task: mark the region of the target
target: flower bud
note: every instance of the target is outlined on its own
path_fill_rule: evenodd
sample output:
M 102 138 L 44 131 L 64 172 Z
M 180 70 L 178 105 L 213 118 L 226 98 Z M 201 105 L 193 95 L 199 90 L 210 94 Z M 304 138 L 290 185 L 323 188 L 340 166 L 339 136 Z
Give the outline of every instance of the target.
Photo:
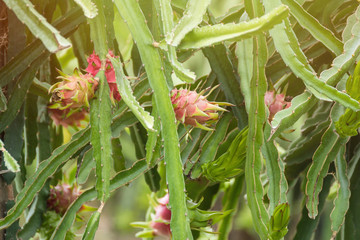
M 272 216 L 269 223 L 269 228 L 270 234 L 272 237 L 272 239 L 280 239 L 284 237 L 288 231 L 287 226 L 289 222 L 290 216 L 290 208 L 288 203 L 284 203 L 282 204 L 281 204 L 276 207 Z

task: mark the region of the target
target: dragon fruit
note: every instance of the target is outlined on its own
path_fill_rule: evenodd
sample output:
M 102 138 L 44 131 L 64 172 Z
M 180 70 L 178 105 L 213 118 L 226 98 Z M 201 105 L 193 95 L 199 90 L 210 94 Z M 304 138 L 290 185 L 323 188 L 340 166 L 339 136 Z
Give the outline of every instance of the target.
M 170 222 L 171 218 L 171 212 L 167 207 L 168 202 L 169 204 L 169 195 L 167 194 L 162 198 L 158 199 L 158 203 L 160 204 L 155 207 L 155 216 L 153 220 L 150 224 L 150 226 L 153 230 L 153 234 L 156 236 L 162 236 L 166 237 L 171 238 Z
M 53 210 L 59 214 L 62 215 L 64 214 L 73 201 L 75 201 L 81 193 L 81 191 L 75 186 L 71 186 L 67 184 L 60 184 L 56 186 L 51 188 L 50 189 L 50 193 L 49 197 L 47 201 L 47 205 L 49 210 Z
M 271 122 L 276 113 L 291 106 L 291 102 L 286 101 L 285 98 L 284 94 L 277 94 L 273 91 L 267 91 L 264 96 L 265 104 L 268 108 L 270 113 L 268 118 L 270 122 Z
M 168 207 L 169 201 L 169 194 L 167 193 L 164 197 L 155 200 L 151 199 L 152 207 L 155 211 L 155 214 L 151 214 L 151 220 L 146 222 L 134 222 L 130 224 L 134 227 L 144 228 L 144 230 L 136 234 L 137 237 L 146 238 L 152 238 L 156 236 L 160 236 L 167 239 L 171 239 L 172 235 L 170 227 L 171 211 Z M 233 211 L 231 210 L 225 212 L 213 211 L 208 211 L 199 209 L 201 202 L 197 203 L 193 202 L 191 199 L 187 199 L 186 203 L 188 211 L 188 215 L 190 222 L 191 227 L 198 229 L 202 232 L 202 228 L 206 228 L 210 224 L 215 224 L 225 217 Z
M 197 92 L 184 89 L 173 89 L 171 92 L 171 101 L 174 108 L 176 119 L 186 125 L 189 125 L 207 130 L 213 130 L 207 126 L 209 125 L 217 120 L 219 116 L 217 111 L 227 111 L 223 108 L 219 107 L 219 105 L 225 105 L 230 106 L 231 104 L 227 103 L 209 102 L 206 97 L 202 95 L 203 92 L 199 94 Z
M 73 108 L 88 107 L 89 105 L 89 100 L 93 98 L 97 87 L 98 83 L 90 74 L 82 75 L 76 68 L 72 76 L 65 74 L 59 71 L 62 76 L 57 77 L 64 80 L 57 83 L 52 86 L 49 90 L 49 92 L 52 93 L 51 101 L 50 99 L 51 104 L 49 108 L 62 110 L 70 108 L 75 109 Z
M 63 127 L 74 126 L 81 126 L 81 121 L 86 119 L 87 113 L 88 115 L 88 111 L 86 108 L 70 109 L 64 109 L 64 110 L 48 108 L 48 112 L 51 118 L 57 126 L 58 125 L 62 125 Z
M 105 76 L 107 80 L 110 90 L 110 96 L 112 100 L 120 101 L 121 99 L 120 93 L 119 93 L 116 82 L 115 71 L 111 62 L 109 59 L 106 59 L 105 66 Z M 95 50 L 89 57 L 87 60 L 88 64 L 88 67 L 84 70 L 93 76 L 97 76 L 96 75 L 99 71 L 101 67 L 101 61 L 98 55 L 96 55 Z M 108 54 L 112 57 L 114 57 L 114 54 L 110 50 Z

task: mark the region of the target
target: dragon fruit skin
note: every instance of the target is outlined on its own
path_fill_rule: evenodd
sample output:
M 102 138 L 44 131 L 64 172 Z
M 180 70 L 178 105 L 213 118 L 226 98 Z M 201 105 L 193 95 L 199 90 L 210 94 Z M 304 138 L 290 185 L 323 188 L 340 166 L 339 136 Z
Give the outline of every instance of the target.
M 217 105 L 220 104 L 215 102 L 210 102 L 202 95 L 196 92 L 185 89 L 173 89 L 171 92 L 171 101 L 174 108 L 176 119 L 180 121 L 186 125 L 190 125 L 196 127 L 202 128 L 206 130 L 211 130 L 206 126 L 219 119 L 218 118 L 219 116 L 217 111 L 227 111 Z M 221 103 L 224 105 L 231 105 L 229 104 Z
M 171 212 L 168 208 L 167 205 L 169 202 L 169 194 L 167 193 L 164 197 L 157 200 L 158 204 L 155 208 L 155 216 L 151 222 L 150 221 L 150 226 L 153 230 L 154 237 L 155 236 L 162 236 L 170 239 L 171 237 L 170 223 L 171 217 Z
M 93 52 L 87 59 L 88 65 L 85 71 L 93 76 L 96 76 L 101 67 L 101 61 L 98 55 L 97 56 L 94 50 Z
M 115 71 L 111 62 L 109 59 L 106 59 L 105 66 L 105 76 L 107 80 L 110 90 L 110 96 L 112 100 L 115 99 L 116 101 L 120 101 L 121 99 L 120 93 L 119 93 L 116 82 Z M 98 55 L 96 55 L 95 50 L 89 57 L 87 60 L 88 64 L 88 67 L 84 70 L 93 76 L 97 76 L 96 75 L 99 71 L 101 67 L 101 61 Z M 114 57 L 114 54 L 110 50 L 108 54 L 112 57 Z
M 89 107 L 89 100 L 93 98 L 95 94 L 96 89 L 98 85 L 98 81 L 93 78 L 90 74 L 82 74 L 75 69 L 74 74 L 70 76 L 60 72 L 62 76 L 57 77 L 64 80 L 54 84 L 49 90 L 52 95 L 50 102 L 51 102 L 50 108 L 63 110 L 68 108 L 72 108 Z
M 277 94 L 273 91 L 267 91 L 264 96 L 265 104 L 268 108 L 270 113 L 269 117 L 269 121 L 273 121 L 272 120 L 276 113 L 291 106 L 291 102 L 285 101 L 285 97 L 284 94 Z
M 64 214 L 73 201 L 75 201 L 81 193 L 81 191 L 75 186 L 71 186 L 67 184 L 60 184 L 56 186 L 51 188 L 50 189 L 50 193 L 49 197 L 47 201 L 47 205 L 49 210 L 53 210 L 59 214 L 62 215 Z
M 152 221 L 150 225 L 151 228 L 153 228 L 153 234 L 156 236 L 161 236 L 165 237 L 169 239 L 171 239 L 171 235 L 170 224 L 165 223 L 161 222 Z

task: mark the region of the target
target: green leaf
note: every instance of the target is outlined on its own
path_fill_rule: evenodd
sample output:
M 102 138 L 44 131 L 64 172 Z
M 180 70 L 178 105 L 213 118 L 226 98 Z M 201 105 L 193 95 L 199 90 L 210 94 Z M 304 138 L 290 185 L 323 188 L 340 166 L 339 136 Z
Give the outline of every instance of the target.
M 153 167 L 155 163 L 160 157 L 161 146 L 161 142 L 162 138 L 161 139 L 160 133 L 161 129 L 160 128 L 161 126 L 157 108 L 155 101 L 153 96 L 153 106 L 152 115 L 154 119 L 154 130 L 156 131 L 150 131 L 148 134 L 148 138 L 146 144 L 146 160 L 149 166 L 149 167 Z
M 166 37 L 166 42 L 171 45 L 174 46 L 178 46 L 181 41 L 185 36 L 188 33 L 193 29 L 200 24 L 206 11 L 209 4 L 210 4 L 211 0 L 199 0 L 197 1 L 188 1 L 185 12 L 184 12 L 182 17 L 177 24 L 173 29 L 172 32 L 168 33 Z
M 209 162 L 213 161 L 215 159 L 217 150 L 219 146 L 226 136 L 226 134 L 231 125 L 232 119 L 232 114 L 228 113 L 225 113 L 218 122 L 216 126 L 216 130 L 210 133 L 211 134 L 200 148 L 201 149 L 201 153 L 197 159 L 194 164 L 189 170 L 190 172 L 185 171 L 185 174 L 190 174 L 191 172 L 191 177 L 194 179 L 198 178 L 202 172 L 202 165 Z
M 98 192 L 98 197 L 101 202 L 105 202 L 109 196 L 110 173 L 112 166 L 112 150 L 111 139 L 112 135 L 111 128 L 112 115 L 111 108 L 111 101 L 109 95 L 109 88 L 105 76 L 104 71 L 100 71 L 97 75 L 99 78 L 98 94 L 96 99 L 92 100 L 90 110 L 91 139 L 91 143 L 93 147 L 93 156 L 96 162 L 96 188 Z
M 173 12 L 171 6 L 170 0 L 156 0 L 154 2 L 156 9 L 157 13 L 160 15 L 161 19 L 159 22 L 160 26 L 161 24 L 162 33 L 164 36 L 172 30 L 174 25 L 173 20 Z M 174 46 L 168 45 L 167 47 L 168 51 L 164 54 L 167 54 L 168 59 L 175 73 L 178 78 L 185 82 L 191 83 L 194 82 L 195 78 L 196 78 L 195 74 L 188 69 L 185 68 L 177 59 L 177 55 L 176 50 Z
M 54 28 L 51 24 L 49 24 L 43 16 L 36 11 L 32 3 L 28 0 L 4 0 L 9 9 L 13 11 L 19 19 L 21 21 L 27 26 L 34 36 L 40 39 L 48 50 L 53 53 L 72 46 L 70 42 L 62 36 L 60 34 L 58 30 Z
M 37 137 L 38 128 L 37 127 L 37 119 L 38 115 L 37 102 L 38 97 L 31 94 L 27 94 L 25 101 L 25 130 L 24 134 L 25 142 L 25 161 L 26 165 L 31 165 L 32 161 L 35 159 L 36 155 L 36 149 L 38 144 Z
M 309 89 L 317 98 L 326 100 L 330 99 L 339 102 L 339 103 L 356 111 L 360 110 L 360 103 L 348 95 L 335 89 L 335 88 L 322 81 L 317 77 L 315 72 L 309 64 L 304 54 L 300 48 L 293 31 L 289 25 L 289 21 L 284 21 L 286 22 L 275 26 L 270 32 L 275 44 L 277 50 L 280 54 L 284 61 L 289 66 L 296 76 L 300 77 Z M 280 5 L 280 0 L 273 1 L 265 1 L 265 8 L 269 11 Z
M 58 225 L 52 235 L 51 240 L 63 240 L 66 234 L 72 225 L 76 217 L 78 211 L 84 203 L 92 200 L 96 198 L 97 193 L 94 187 L 89 189 L 84 192 L 73 202 L 59 222 Z M 110 191 L 113 191 L 117 189 L 130 183 L 143 174 L 148 169 L 147 164 L 145 160 L 142 160 L 137 162 L 130 168 L 126 170 L 119 172 L 110 182 Z
M 7 100 L 3 92 L 4 91 L 0 91 L 0 112 L 3 112 L 7 110 Z
M 249 85 L 252 77 L 253 65 L 253 40 L 251 39 L 245 39 L 243 40 L 238 42 L 237 45 L 235 52 L 236 56 L 238 59 L 238 67 L 237 65 L 239 75 L 241 80 L 240 83 L 241 92 L 245 99 L 249 99 L 251 94 Z M 245 107 L 247 112 L 249 112 L 250 106 L 250 102 L 245 102 Z
M 246 22 L 241 22 L 237 24 L 232 23 L 226 24 L 220 24 L 196 28 L 187 34 L 179 46 L 180 49 L 199 48 L 209 46 L 220 43 L 224 41 L 237 41 L 249 38 L 272 28 L 277 24 L 281 23 L 288 15 L 289 11 L 285 5 L 281 5 L 265 15 L 251 20 Z
M 86 129 L 75 134 L 70 142 L 56 149 L 53 153 L 51 157 L 44 161 L 40 164 L 36 173 L 27 180 L 23 189 L 19 193 L 16 198 L 16 202 L 14 207 L 9 211 L 6 217 L 0 220 L 0 229 L 6 228 L 19 218 L 24 211 L 33 200 L 37 192 L 40 191 L 43 186 L 48 178 L 50 176 L 55 173 L 59 166 L 65 162 L 80 149 L 87 144 L 90 136 L 90 131 Z
M 320 73 L 320 80 L 334 87 L 343 77 L 349 69 L 353 64 L 355 60 L 358 56 L 360 52 L 360 22 L 358 19 L 360 19 L 360 7 L 358 7 L 356 11 L 353 15 L 357 20 L 355 24 L 353 23 L 348 23 L 346 29 L 351 28 L 352 37 L 344 43 L 344 52 L 333 60 L 332 67 Z M 291 107 L 281 111 L 276 114 L 272 122 L 272 129 L 273 127 L 271 138 L 277 137 L 282 131 L 291 126 L 305 113 L 311 109 L 317 102 L 316 98 L 306 91 L 306 92 L 298 96 L 293 99 Z
M 217 232 L 218 231 L 219 233 L 218 240 L 225 240 L 229 239 L 228 236 L 232 228 L 233 221 L 237 211 L 239 198 L 243 189 L 244 183 L 244 176 L 240 176 L 242 177 L 237 177 L 234 182 L 232 182 L 230 186 L 226 189 L 223 200 L 223 207 L 222 211 L 225 212 L 229 210 L 233 210 L 232 211 L 229 215 L 225 216 L 219 224 Z
M 323 121 L 318 123 L 316 127 L 312 128 L 310 132 L 303 132 L 299 138 L 293 141 L 289 148 L 289 150 L 284 158 L 287 165 L 300 164 L 306 160 L 311 159 L 319 144 L 322 136 L 327 128 L 329 127 L 330 121 Z
M 205 56 L 209 61 L 212 70 L 216 75 L 217 79 L 220 84 L 220 88 L 224 91 L 227 101 L 235 105 L 232 109 L 237 120 L 239 128 L 242 129 L 247 125 L 247 115 L 245 109 L 243 105 L 244 100 L 240 90 L 240 86 L 238 76 L 234 72 L 234 68 L 228 56 L 226 47 L 222 43 L 212 48 L 210 47 L 202 49 Z
M 8 62 L 4 67 L 0 69 L 0 86 L 2 87 L 6 85 L 10 82 L 17 76 L 24 72 L 36 59 L 41 59 L 41 63 L 47 60 L 50 55 L 43 44 L 40 40 L 36 40 L 30 44 L 20 53 L 15 57 Z M 79 24 L 85 21 L 85 18 L 82 13 L 80 8 L 74 8 L 59 19 L 54 22 L 54 26 L 59 29 L 64 36 L 67 37 L 76 29 Z
M 360 164 L 356 163 L 358 164 L 354 166 L 350 180 L 350 189 L 351 195 L 349 205 L 349 209 L 346 215 L 344 227 L 344 239 L 356 239 L 360 238 L 360 230 L 358 226 L 360 225 L 360 220 L 358 217 L 360 213 L 360 209 L 358 208 L 358 204 L 360 200 L 360 177 L 359 179 L 360 171 Z M 349 174 L 351 173 L 350 171 Z
M 213 161 L 208 162 L 202 165 L 203 173 L 209 180 L 214 181 L 227 181 L 232 178 L 236 176 L 244 173 L 245 162 L 246 154 L 246 143 L 248 128 L 245 128 L 241 131 L 240 131 L 232 142 L 227 151 L 218 158 Z
M 129 80 L 126 78 L 119 60 L 114 58 L 110 58 L 115 70 L 117 87 L 123 100 L 146 129 L 150 131 L 154 131 L 154 118 L 148 113 L 150 112 L 145 111 L 143 107 L 141 107 L 139 103 L 134 96 L 133 93 Z
M 16 116 L 24 101 L 27 92 L 31 84 L 37 70 L 37 69 L 42 61 L 42 59 L 37 59 L 36 61 L 32 63 L 32 67 L 27 71 L 23 73 L 19 79 L 16 82 L 11 90 L 11 92 L 10 96 L 8 100 L 8 108 L 6 112 L 0 113 L 0 131 L 3 131 L 13 120 Z
M 86 228 L 83 235 L 82 240 L 90 240 L 94 239 L 96 231 L 98 227 L 100 219 L 101 210 L 99 208 L 99 210 L 93 213 L 90 218 L 86 225 Z M 101 207 L 102 209 L 102 206 Z
M 96 53 L 100 58 L 100 59 L 104 59 L 106 55 L 108 52 L 108 42 L 106 28 L 106 22 L 103 4 L 102 1 L 98 0 L 94 0 L 95 5 L 98 9 L 98 15 L 92 19 L 88 19 L 88 22 L 90 26 L 90 35 L 91 39 L 94 44 L 94 49 Z
M 296 227 L 296 234 L 294 238 L 294 240 L 298 240 L 311 239 L 313 235 L 316 230 L 320 220 L 320 215 L 317 215 L 315 219 L 312 219 L 308 217 L 306 206 L 304 206 L 302 212 L 302 216 L 299 222 Z M 329 175 L 324 178 L 324 182 L 323 187 L 319 195 L 319 205 L 318 207 L 320 213 L 323 210 L 327 196 L 328 196 L 330 187 L 331 185 L 332 177 L 333 176 Z
M 92 18 L 96 17 L 98 11 L 96 5 L 90 0 L 74 0 L 82 9 L 84 13 L 84 15 L 88 18 Z
M 92 169 L 95 168 L 96 164 L 93 157 L 93 149 L 89 149 L 83 156 L 77 178 L 77 182 L 80 184 L 84 184 L 88 178 L 89 175 Z
M 176 129 L 176 124 L 174 111 L 170 100 L 169 93 L 165 77 L 161 68 L 162 63 L 158 49 L 153 47 L 153 38 L 150 31 L 145 23 L 145 19 L 139 7 L 138 3 L 134 0 L 123 1 L 119 0 L 115 0 L 116 6 L 120 14 L 127 23 L 134 39 L 138 47 L 141 58 L 146 70 L 150 85 L 154 92 L 156 106 L 162 106 L 157 110 L 161 119 L 162 129 L 162 134 L 164 141 L 164 151 L 166 166 L 166 179 L 168 183 L 169 193 L 170 197 L 169 204 L 172 210 L 172 216 L 170 225 L 174 240 L 181 239 L 193 239 L 190 228 L 186 205 L 184 177 L 182 171 L 182 165 L 180 157 L 180 152 L 178 144 L 179 141 Z
M 347 175 L 347 164 L 345 156 L 346 147 L 342 146 L 335 160 L 336 175 L 336 179 L 339 184 L 339 188 L 337 192 L 337 196 L 334 201 L 334 207 L 330 215 L 331 223 L 331 229 L 333 233 L 334 238 L 340 230 L 345 220 L 345 216 L 349 208 L 350 194 L 351 196 L 350 188 L 350 184 L 349 179 Z
M 267 195 L 270 201 L 269 206 L 269 213 L 272 213 L 278 204 L 283 204 L 287 202 L 287 196 L 286 196 L 288 189 L 288 184 L 284 172 L 284 163 L 280 157 L 274 141 L 266 141 L 270 134 L 270 129 L 271 129 L 270 125 L 266 122 L 264 133 L 264 144 L 262 147 L 262 153 L 265 159 L 266 165 L 266 170 L 268 178 L 269 184 Z
M 312 163 L 307 173 L 307 181 L 305 194 L 306 194 L 308 200 L 306 205 L 309 212 L 309 217 L 314 219 L 318 214 L 318 207 L 317 207 L 319 203 L 318 196 L 322 188 L 323 180 L 327 173 L 329 168 L 330 163 L 335 160 L 336 157 L 341 148 L 348 140 L 348 138 L 342 138 L 334 131 L 335 129 L 334 123 L 344 111 L 343 107 L 337 104 L 331 109 L 331 118 L 332 122 L 329 127 L 325 132 L 321 139 L 321 143 L 314 154 Z
M 125 164 L 125 159 L 123 155 L 121 143 L 119 138 L 113 138 L 111 141 L 112 145 L 113 153 L 114 171 L 119 172 L 125 169 L 126 169 Z
M 4 147 L 4 143 L 0 140 L 0 149 L 3 153 L 6 168 L 12 172 L 16 172 L 20 171 L 20 167 L 16 160 L 14 159 Z
M 329 49 L 337 55 L 341 54 L 343 50 L 343 45 L 341 41 L 328 29 L 321 25 L 317 19 L 311 15 L 298 3 L 294 0 L 280 0 L 290 8 L 291 13 L 301 25 L 303 27 L 307 30 L 318 40 L 322 43 Z
M 247 140 L 247 146 L 245 170 L 245 177 L 248 202 L 255 228 L 261 239 L 269 239 L 268 227 L 269 217 L 264 201 L 263 203 L 263 186 L 260 178 L 262 167 L 262 160 L 261 147 L 263 143 L 264 134 L 263 131 L 263 126 L 266 120 L 266 113 L 265 109 L 264 96 L 267 89 L 267 80 L 265 74 L 265 67 L 267 60 L 267 49 L 265 36 L 262 34 L 253 39 L 253 50 L 254 54 L 253 63 L 253 75 L 249 84 L 250 88 L 250 95 L 245 99 L 251 107 L 248 113 L 249 130 Z M 261 5 L 259 1 L 255 1 L 252 3 L 256 9 L 261 8 Z M 262 12 L 257 10 L 256 15 L 259 16 Z

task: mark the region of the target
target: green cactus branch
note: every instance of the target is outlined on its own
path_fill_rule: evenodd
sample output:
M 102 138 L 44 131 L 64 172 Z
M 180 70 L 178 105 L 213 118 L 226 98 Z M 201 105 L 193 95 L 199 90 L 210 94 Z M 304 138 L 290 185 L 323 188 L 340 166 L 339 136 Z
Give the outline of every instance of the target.
M 139 50 L 141 58 L 145 66 L 151 87 L 154 91 L 155 100 L 158 107 L 158 111 L 159 115 L 162 120 L 162 131 L 164 142 L 164 150 L 166 166 L 167 181 L 169 190 L 170 198 L 169 204 L 172 210 L 171 227 L 174 239 L 193 239 L 190 229 L 187 213 L 185 193 L 185 187 L 180 156 L 180 151 L 178 145 L 178 136 L 176 130 L 175 116 L 173 110 L 169 96 L 169 93 L 164 75 L 162 71 L 162 64 L 158 50 L 154 48 L 152 35 L 145 23 L 145 20 L 138 5 L 135 0 L 125 1 L 117 0 L 115 3 L 120 14 L 126 21 Z
M 281 5 L 267 14 L 258 18 L 253 19 L 247 22 L 241 22 L 236 24 L 232 23 L 226 24 L 219 24 L 207 26 L 196 28 L 187 34 L 181 42 L 179 46 L 180 49 L 194 49 L 209 46 L 220 43 L 224 41 L 239 41 L 256 35 L 272 28 L 277 24 L 281 23 L 288 15 L 289 11 L 287 7 L 283 5 Z
M 50 52 L 56 52 L 71 46 L 71 43 L 59 33 L 59 31 L 52 26 L 52 25 L 48 23 L 44 17 L 36 11 L 32 3 L 28 0 L 4 0 L 8 8 L 12 9 L 19 19 L 28 27 L 35 37 L 39 38 Z

